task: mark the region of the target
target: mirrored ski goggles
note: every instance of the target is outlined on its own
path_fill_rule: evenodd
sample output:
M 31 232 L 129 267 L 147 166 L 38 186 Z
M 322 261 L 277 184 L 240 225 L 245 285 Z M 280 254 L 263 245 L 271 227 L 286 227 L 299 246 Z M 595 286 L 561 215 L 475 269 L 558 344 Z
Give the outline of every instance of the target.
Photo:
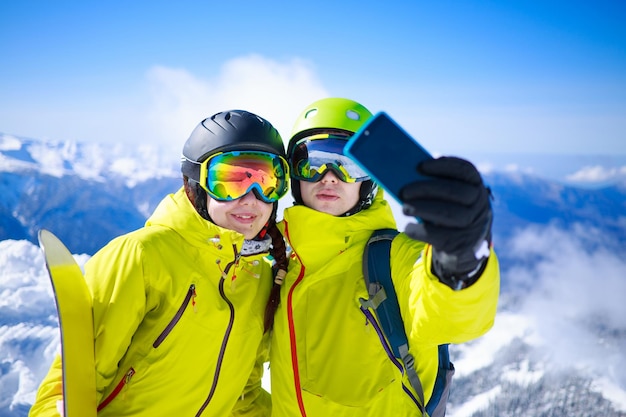
M 343 149 L 347 141 L 345 137 L 326 134 L 318 134 L 299 140 L 296 144 L 290 158 L 290 164 L 292 172 L 292 177 L 299 180 L 310 182 L 316 182 L 320 180 L 329 169 L 342 181 L 350 183 L 363 181 L 371 179 L 366 172 L 361 169 L 354 161 L 343 153 Z
M 283 157 L 272 153 L 257 151 L 230 151 L 213 155 L 201 163 L 200 172 L 200 184 L 212 198 L 221 201 L 228 201 L 235 200 L 244 196 L 251 191 L 254 191 L 256 196 L 264 202 L 271 203 L 278 201 L 288 190 L 288 180 L 289 170 L 287 162 Z

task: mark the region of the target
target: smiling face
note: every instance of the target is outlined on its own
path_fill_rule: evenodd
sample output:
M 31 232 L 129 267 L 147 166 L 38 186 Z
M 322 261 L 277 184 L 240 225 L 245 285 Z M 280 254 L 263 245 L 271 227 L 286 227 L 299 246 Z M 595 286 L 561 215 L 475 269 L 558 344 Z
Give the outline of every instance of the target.
M 345 213 L 354 207 L 359 200 L 360 182 L 348 183 L 339 180 L 335 174 L 331 171 L 327 171 L 325 175 L 319 181 L 315 182 L 300 181 L 300 188 L 302 200 L 307 207 L 312 208 L 318 211 L 337 216 Z
M 246 239 L 253 239 L 260 232 L 271 216 L 273 204 L 263 202 L 257 199 L 253 192 L 249 192 L 244 196 L 236 200 L 228 201 L 219 201 L 208 197 L 207 204 L 208 212 L 213 222 L 219 226 L 236 231 L 244 235 Z

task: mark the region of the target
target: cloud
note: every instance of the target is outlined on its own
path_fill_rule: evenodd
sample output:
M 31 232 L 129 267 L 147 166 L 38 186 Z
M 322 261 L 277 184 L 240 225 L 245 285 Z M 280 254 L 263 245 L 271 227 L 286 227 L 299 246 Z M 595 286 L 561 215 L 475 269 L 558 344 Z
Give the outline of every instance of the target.
M 136 77 L 129 75 L 117 84 L 96 92 L 86 89 L 75 92 L 68 91 L 61 96 L 45 95 L 40 102 L 28 104 L 31 113 L 41 114 L 36 123 L 25 121 L 19 114 L 19 105 L 13 108 L 15 123 L 10 128 L 12 134 L 31 138 L 127 145 L 152 145 L 173 154 L 177 163 L 183 144 L 193 129 L 202 119 L 220 111 L 237 108 L 252 111 L 267 119 L 286 137 L 300 111 L 313 101 L 330 95 L 319 78 L 313 63 L 296 57 L 280 60 L 272 59 L 256 54 L 235 57 L 227 62 L 218 62 L 208 70 L 194 73 L 187 68 L 158 65 L 144 68 L 145 72 Z M 14 145 L 8 138 L 0 144 L 4 148 Z
M 567 230 L 552 226 L 531 226 L 521 231 L 506 244 L 499 244 L 500 252 L 505 250 L 524 265 L 506 270 L 501 280 L 521 284 L 528 289 L 521 298 L 517 290 L 512 294 L 504 294 L 493 328 L 486 335 L 471 343 L 455 346 L 457 376 L 466 376 L 478 369 L 489 365 L 500 349 L 505 350 L 516 339 L 522 340 L 533 349 L 531 355 L 534 363 L 519 368 L 503 369 L 503 380 L 517 380 L 522 385 L 533 381 L 550 371 L 575 369 L 593 379 L 591 388 L 626 411 L 626 377 L 622 371 L 626 365 L 626 306 L 623 301 L 626 288 L 623 272 L 626 268 L 626 258 L 622 250 L 606 249 L 616 247 L 615 242 L 607 242 L 606 237 L 597 231 L 574 224 Z M 506 303 L 508 295 L 513 295 L 515 302 L 512 306 Z
M 148 70 L 147 77 L 151 99 L 151 106 L 147 117 L 152 139 L 163 145 L 173 145 L 179 150 L 191 131 L 202 119 L 220 111 L 230 109 L 244 109 L 254 112 L 270 121 L 287 141 L 291 127 L 299 113 L 308 103 L 329 95 L 313 70 L 313 64 L 297 58 L 281 62 L 258 55 L 250 55 L 232 59 L 224 64 L 218 74 L 193 74 L 185 69 L 156 66 Z
M 626 166 L 616 167 L 606 167 L 598 165 L 593 166 L 586 166 L 572 174 L 567 176 L 566 179 L 570 181 L 585 183 L 596 183 L 607 182 L 622 178 L 626 178 Z
M 531 289 L 521 306 L 520 313 L 531 320 L 530 328 L 541 352 L 551 359 L 553 364 L 576 367 L 615 379 L 622 388 L 626 390 L 626 376 L 616 373 L 615 369 L 622 369 L 626 364 L 623 354 L 626 349 L 625 341 L 626 329 L 626 306 L 623 298 L 626 293 L 626 282 L 623 276 L 626 266 L 624 253 L 606 248 L 614 247 L 605 242 L 606 237 L 586 227 L 573 225 L 569 231 L 550 226 L 545 228 L 531 227 L 516 235 L 508 249 L 526 261 L 527 267 L 511 270 L 506 278 L 531 283 Z

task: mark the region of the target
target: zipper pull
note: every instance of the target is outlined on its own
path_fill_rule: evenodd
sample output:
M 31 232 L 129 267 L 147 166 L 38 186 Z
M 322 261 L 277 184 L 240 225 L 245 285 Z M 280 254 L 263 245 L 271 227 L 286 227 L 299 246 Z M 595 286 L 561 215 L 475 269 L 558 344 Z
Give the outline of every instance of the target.
M 232 292 L 234 293 L 236 289 L 236 277 L 237 279 L 236 270 L 235 272 L 234 270 L 233 275 L 231 278 L 230 287 Z
M 124 385 L 122 389 L 122 399 L 125 400 L 126 398 L 128 389 L 131 379 L 135 373 L 135 370 L 131 367 L 126 374 L 124 378 Z
M 370 318 L 367 313 L 368 310 L 361 306 L 360 308 L 365 318 L 365 330 L 366 334 L 369 334 L 372 326 L 370 326 L 371 321 Z
M 221 279 L 226 280 L 227 276 L 226 272 L 221 268 L 221 261 L 220 259 L 216 259 L 216 265 L 217 265 L 219 270 L 221 274 Z
M 197 297 L 196 289 L 195 284 L 192 284 L 191 288 L 190 288 L 192 292 L 192 305 L 194 313 L 197 313 L 196 297 Z
M 237 270 L 241 256 L 240 254 L 236 254 L 233 266 L 233 274 L 231 278 L 231 284 L 230 282 L 231 291 L 234 293 L 236 289 Z

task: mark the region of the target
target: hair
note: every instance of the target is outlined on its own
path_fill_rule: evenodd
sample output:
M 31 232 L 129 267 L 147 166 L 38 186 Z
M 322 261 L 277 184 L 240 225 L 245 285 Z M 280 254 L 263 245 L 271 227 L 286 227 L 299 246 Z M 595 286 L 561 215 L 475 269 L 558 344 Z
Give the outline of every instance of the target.
M 282 235 L 276 224 L 275 215 L 273 215 L 267 227 L 267 234 L 272 238 L 272 246 L 270 252 L 276 262 L 273 268 L 274 283 L 273 282 L 268 301 L 266 305 L 264 319 L 264 331 L 266 332 L 272 329 L 274 322 L 274 316 L 280 302 L 280 292 L 287 270 L 289 260 L 287 256 L 286 244 Z
M 201 187 L 199 183 L 191 179 L 185 175 L 183 175 L 183 179 L 184 189 L 187 196 L 190 201 L 193 205 L 199 215 L 206 220 L 213 222 L 209 215 L 208 211 L 207 200 L 207 195 L 205 190 Z

